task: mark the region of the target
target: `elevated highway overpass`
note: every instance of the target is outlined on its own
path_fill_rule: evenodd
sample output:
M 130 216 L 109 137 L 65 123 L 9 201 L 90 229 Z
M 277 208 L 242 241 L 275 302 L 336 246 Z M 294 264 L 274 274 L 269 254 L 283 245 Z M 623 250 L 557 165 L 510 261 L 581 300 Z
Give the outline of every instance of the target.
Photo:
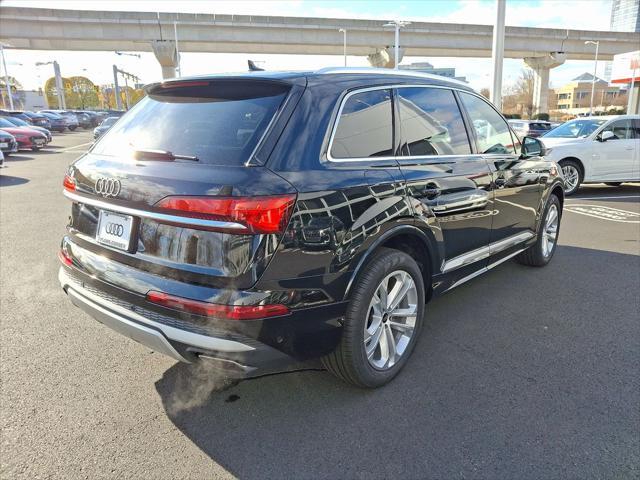
M 343 55 L 343 37 L 338 28 L 348 30 L 347 54 L 368 56 L 371 64 L 393 66 L 393 54 L 389 55 L 394 43 L 393 29 L 383 27 L 384 21 L 373 20 L 169 13 L 142 12 L 86 11 L 15 7 L 0 7 L 0 40 L 18 49 L 90 51 L 153 51 L 163 68 L 163 77 L 174 77 L 178 59 L 175 47 L 173 25 L 178 22 L 179 52 Z M 594 55 L 593 45 L 584 45 L 585 40 L 599 41 L 599 60 L 611 60 L 615 54 L 637 50 L 640 39 L 637 33 L 518 27 L 505 27 L 504 57 L 528 59 L 541 83 L 548 83 L 548 70 L 568 59 L 577 60 L 592 60 Z M 493 26 L 423 22 L 414 22 L 403 29 L 400 42 L 404 56 L 491 57 Z M 494 11 L 488 7 L 487 16 L 491 18 Z

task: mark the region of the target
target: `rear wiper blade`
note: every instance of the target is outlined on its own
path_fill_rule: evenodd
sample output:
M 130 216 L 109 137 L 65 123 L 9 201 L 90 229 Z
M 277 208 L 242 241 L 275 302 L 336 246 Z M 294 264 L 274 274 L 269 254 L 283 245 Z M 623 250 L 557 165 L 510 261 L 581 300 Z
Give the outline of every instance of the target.
M 137 160 L 156 161 L 171 161 L 180 160 L 199 161 L 199 158 L 195 156 L 176 154 L 166 150 L 146 149 L 136 149 L 133 153 L 133 157 Z

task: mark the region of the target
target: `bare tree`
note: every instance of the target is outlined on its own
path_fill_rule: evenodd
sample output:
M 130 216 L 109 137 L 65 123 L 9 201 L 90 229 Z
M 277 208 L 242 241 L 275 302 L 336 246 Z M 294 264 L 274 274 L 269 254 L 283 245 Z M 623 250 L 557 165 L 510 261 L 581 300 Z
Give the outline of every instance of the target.
M 511 88 L 510 94 L 514 96 L 514 101 L 522 108 L 522 112 L 530 117 L 533 115 L 534 107 L 533 101 L 534 79 L 534 72 L 530 69 L 526 68 L 521 70 L 520 75 L 516 82 Z
M 489 89 L 485 87 L 480 90 L 480 94 L 486 98 L 489 99 L 490 97 L 490 93 Z

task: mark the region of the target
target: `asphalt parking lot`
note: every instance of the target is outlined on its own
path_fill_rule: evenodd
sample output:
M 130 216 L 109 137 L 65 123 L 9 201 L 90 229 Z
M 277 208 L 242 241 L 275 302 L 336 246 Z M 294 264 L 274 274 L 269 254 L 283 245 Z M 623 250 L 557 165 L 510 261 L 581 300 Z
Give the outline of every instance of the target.
M 248 380 L 224 391 L 215 391 L 216 382 L 206 370 L 180 365 L 114 333 L 71 305 L 57 284 L 57 251 L 70 208 L 60 186 L 66 166 L 88 147 L 92 134 L 83 131 L 55 136 L 51 146 L 42 152 L 13 155 L 0 172 L 1 335 L 0 348 L 2 442 L 0 454 L 1 478 L 367 478 L 502 479 L 639 478 L 640 465 L 640 185 L 588 186 L 566 202 L 558 250 L 550 266 L 538 270 L 509 262 L 427 305 L 427 326 L 407 367 L 393 383 L 376 391 L 355 390 L 318 369 Z

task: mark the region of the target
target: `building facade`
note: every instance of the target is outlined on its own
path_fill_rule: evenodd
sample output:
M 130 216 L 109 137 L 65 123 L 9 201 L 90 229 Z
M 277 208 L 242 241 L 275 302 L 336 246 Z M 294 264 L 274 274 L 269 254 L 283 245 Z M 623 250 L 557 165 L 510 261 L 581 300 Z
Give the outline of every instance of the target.
M 561 87 L 553 91 L 557 100 L 556 113 L 571 115 L 581 115 L 588 114 L 590 109 L 592 84 L 594 78 L 592 74 L 588 73 L 584 73 Z M 602 79 L 596 77 L 594 93 L 593 109 L 594 113 L 601 112 L 607 112 L 612 109 L 617 108 L 625 108 L 627 100 L 627 92 L 618 86 L 610 86 L 608 82 Z
M 612 0 L 612 5 L 610 27 L 610 31 L 631 32 L 640 32 L 640 0 Z M 605 73 L 605 77 L 607 81 L 611 81 L 612 62 L 606 62 Z
M 441 68 L 437 68 L 428 62 L 417 62 L 406 65 L 399 64 L 399 69 L 404 70 L 409 70 L 441 76 L 455 79 L 461 81 L 466 82 L 466 77 L 463 76 L 461 77 L 456 76 L 455 68 L 447 67 Z

